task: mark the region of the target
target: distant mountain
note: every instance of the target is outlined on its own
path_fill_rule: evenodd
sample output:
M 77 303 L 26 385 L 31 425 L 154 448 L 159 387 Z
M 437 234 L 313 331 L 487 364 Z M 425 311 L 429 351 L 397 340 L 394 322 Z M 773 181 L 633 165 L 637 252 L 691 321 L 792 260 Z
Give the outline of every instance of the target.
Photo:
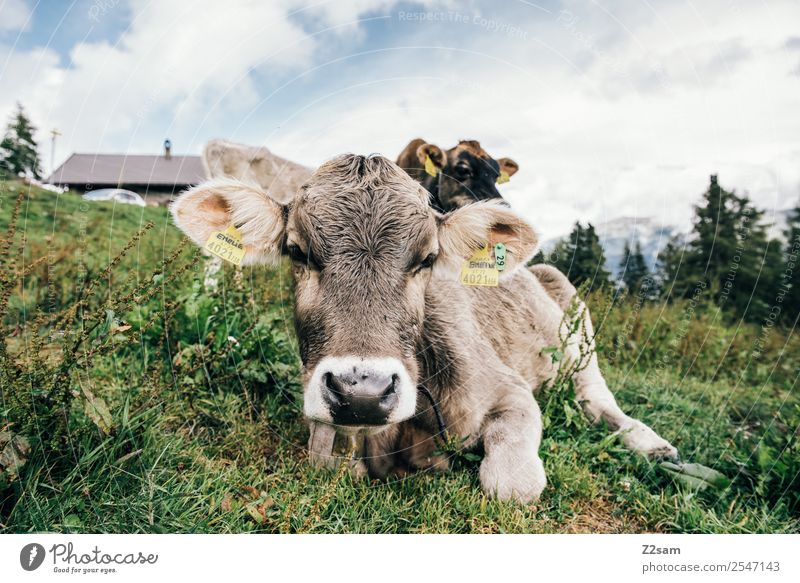
M 637 240 L 641 245 L 643 254 L 648 267 L 652 271 L 655 266 L 657 255 L 667 243 L 671 236 L 679 231 L 675 226 L 659 224 L 655 219 L 648 217 L 620 217 L 607 222 L 596 224 L 595 227 L 606 257 L 605 269 L 611 273 L 614 278 L 618 278 L 620 274 L 619 266 L 624 254 L 624 247 L 626 240 L 632 244 Z M 542 248 L 546 251 L 550 251 L 563 236 L 544 241 Z
M 677 227 L 658 223 L 655 219 L 648 217 L 621 217 L 595 226 L 606 257 L 606 263 L 605 267 L 616 279 L 621 275 L 620 263 L 624 256 L 624 248 L 626 241 L 633 245 L 638 240 L 641 246 L 645 260 L 650 271 L 654 270 L 658 254 L 677 231 Z
M 653 272 L 658 254 L 674 234 L 681 232 L 677 226 L 660 224 L 653 217 L 620 217 L 604 223 L 595 224 L 595 227 L 606 257 L 605 269 L 611 273 L 614 278 L 618 279 L 621 273 L 620 264 L 624 254 L 624 247 L 626 240 L 632 244 L 638 239 L 648 267 Z M 771 211 L 765 211 L 764 222 L 769 224 L 768 237 L 785 241 L 784 232 L 786 228 L 791 209 L 785 209 L 774 212 L 774 217 Z M 551 250 L 559 240 L 569 234 L 547 240 L 541 246 L 546 253 Z

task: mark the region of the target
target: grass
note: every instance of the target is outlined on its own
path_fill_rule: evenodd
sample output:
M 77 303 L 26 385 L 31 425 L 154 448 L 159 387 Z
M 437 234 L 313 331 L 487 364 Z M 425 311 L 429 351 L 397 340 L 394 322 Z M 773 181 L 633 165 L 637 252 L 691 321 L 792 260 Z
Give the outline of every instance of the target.
M 217 291 L 204 289 L 202 268 L 171 225 L 165 209 L 83 204 L 81 200 L 7 183 L 0 185 L 0 233 L 7 229 L 15 196 L 24 189 L 17 242 L 23 234 L 25 264 L 19 261 L 3 325 L 14 334 L 7 342 L 0 429 L 30 440 L 24 463 L 0 481 L 0 532 L 555 532 L 799 532 L 800 526 L 798 425 L 800 406 L 794 384 L 785 381 L 799 370 L 796 352 L 780 352 L 778 339 L 750 366 L 735 364 L 760 331 L 712 321 L 714 312 L 702 310 L 690 322 L 699 328 L 676 339 L 676 324 L 686 311 L 680 305 L 648 307 L 635 313 L 627 303 L 604 312 L 602 302 L 595 302 L 594 318 L 602 323 L 600 341 L 605 375 L 625 410 L 648 423 L 677 446 L 687 460 L 712 466 L 732 479 L 729 487 L 699 492 L 674 482 L 657 466 L 625 450 L 601 427 L 590 427 L 570 414 L 568 399 L 554 413 L 540 450 L 550 482 L 541 499 L 531 506 L 490 500 L 481 493 L 473 456 L 457 456 L 448 474 L 422 473 L 389 483 L 371 482 L 308 467 L 305 451 L 307 430 L 302 422 L 295 337 L 292 332 L 289 269 L 222 270 Z M 76 317 L 74 325 L 81 343 L 66 377 L 68 422 L 63 428 L 37 432 L 56 411 L 31 381 L 40 367 L 61 367 L 68 353 L 56 332 L 40 314 L 58 314 L 83 300 L 86 314 L 114 312 L 111 324 L 100 322 L 92 329 Z M 105 270 L 147 220 L 155 224 L 119 259 L 110 273 Z M 58 259 L 46 270 L 23 273 L 33 261 L 51 254 Z M 43 360 L 31 351 L 37 336 L 52 354 Z M 698 330 L 714 340 L 701 350 L 694 344 Z M 56 283 L 61 291 L 56 301 L 39 289 Z M 132 289 L 142 290 L 133 304 L 120 300 Z M 670 366 L 657 368 L 654 360 L 669 352 Z M 79 286 L 73 276 L 85 267 L 87 274 Z M 90 299 L 83 290 L 96 279 Z M 560 399 L 554 390 L 541 399 Z
M 150 221 L 154 224 L 154 228 L 103 285 L 113 288 L 120 276 L 139 275 L 148 272 L 161 262 L 166 252 L 177 245 L 182 237 L 171 224 L 168 215 L 163 208 L 122 205 L 109 202 L 97 203 L 88 202 L 73 194 L 58 195 L 51 192 L 0 181 L 0 233 L 7 230 L 17 193 L 22 189 L 25 194 L 17 227 L 20 233 L 16 243 L 22 251 L 21 264 L 29 265 L 36 260 L 41 261 L 25 278 L 24 290 L 20 289 L 12 296 L 11 311 L 21 311 L 35 305 L 53 313 L 74 302 L 76 290 L 119 252 L 136 232 Z

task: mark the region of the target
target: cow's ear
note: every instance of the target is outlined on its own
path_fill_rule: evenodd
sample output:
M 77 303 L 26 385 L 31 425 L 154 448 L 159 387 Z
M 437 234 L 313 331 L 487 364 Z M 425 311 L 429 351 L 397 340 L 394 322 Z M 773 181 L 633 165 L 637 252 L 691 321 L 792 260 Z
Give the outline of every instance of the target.
M 501 173 L 503 172 L 509 177 L 513 176 L 519 169 L 519 165 L 513 160 L 509 158 L 504 157 L 497 160 Z
M 440 277 L 450 278 L 457 277 L 463 263 L 488 244 L 491 251 L 497 243 L 503 243 L 506 249 L 505 268 L 501 273 L 502 277 L 527 264 L 537 251 L 538 245 L 538 237 L 532 226 L 502 203 L 492 201 L 469 204 L 441 217 L 439 225 L 438 236 L 440 249 L 439 256 L 435 264 L 434 273 Z
M 438 146 L 428 143 L 424 143 L 418 147 L 416 152 L 418 160 L 425 168 L 426 172 L 434 175 L 443 169 L 446 162 L 446 158 L 444 153 Z M 426 162 L 429 158 L 433 168 Z
M 180 195 L 170 208 L 176 225 L 196 244 L 203 247 L 215 231 L 224 231 L 234 225 L 241 237 L 245 252 L 242 264 L 253 264 L 274 263 L 279 260 L 285 231 L 285 207 L 269 197 L 267 193 L 257 186 L 230 179 L 221 178 L 205 182 Z

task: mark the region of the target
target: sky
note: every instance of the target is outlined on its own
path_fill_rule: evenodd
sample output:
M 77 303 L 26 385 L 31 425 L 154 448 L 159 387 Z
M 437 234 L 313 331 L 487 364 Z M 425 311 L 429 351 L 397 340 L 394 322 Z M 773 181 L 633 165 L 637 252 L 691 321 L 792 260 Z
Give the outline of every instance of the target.
M 59 129 L 55 165 L 73 153 L 159 153 L 165 138 L 171 138 L 174 153 L 199 154 L 206 140 L 219 137 L 266 147 L 287 158 L 312 166 L 343 152 L 380 153 L 394 159 L 408 141 L 419 136 L 446 149 L 461 139 L 477 139 L 493 157 L 513 157 L 521 169 L 501 190 L 513 207 L 531 221 L 545 239 L 567 233 L 575 220 L 601 223 L 624 216 L 687 229 L 694 205 L 714 172 L 724 187 L 748 193 L 767 216 L 797 204 L 800 191 L 800 4 L 794 0 L 672 0 L 399 2 L 394 0 L 262 1 L 81 0 L 77 1 L 0 0 L 0 120 L 5 120 L 20 101 L 36 124 L 44 167 L 50 169 L 50 129 Z

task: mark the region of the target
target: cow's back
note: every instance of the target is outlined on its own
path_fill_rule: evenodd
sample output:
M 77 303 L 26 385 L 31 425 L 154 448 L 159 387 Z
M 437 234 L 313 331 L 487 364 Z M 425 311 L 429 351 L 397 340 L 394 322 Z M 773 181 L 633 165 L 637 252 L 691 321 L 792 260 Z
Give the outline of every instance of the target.
M 257 184 L 263 188 L 277 201 L 284 204 L 289 202 L 299 188 L 312 174 L 312 169 L 276 155 L 265 147 L 254 147 L 218 139 L 212 139 L 206 145 L 203 152 L 203 160 L 208 178 L 229 177 Z

